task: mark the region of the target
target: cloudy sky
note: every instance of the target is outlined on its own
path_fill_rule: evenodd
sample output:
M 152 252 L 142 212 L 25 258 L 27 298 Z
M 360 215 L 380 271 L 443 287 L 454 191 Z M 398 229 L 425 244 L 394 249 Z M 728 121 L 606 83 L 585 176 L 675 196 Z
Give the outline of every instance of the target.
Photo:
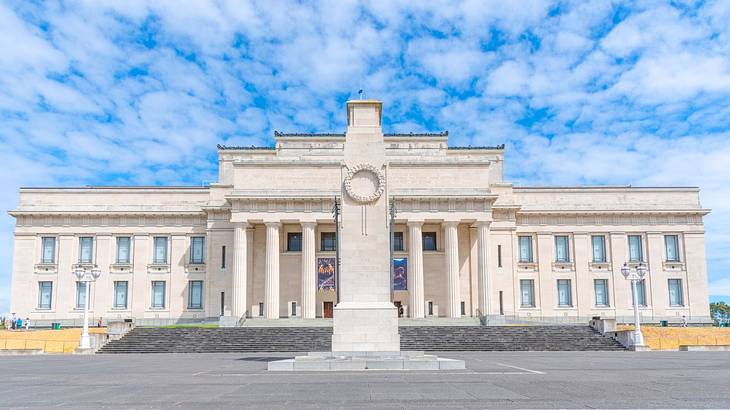
M 139 185 L 199 185 L 216 179 L 216 144 L 271 145 L 273 131 L 344 131 L 344 102 L 363 87 L 368 97 L 384 101 L 385 132 L 449 130 L 452 145 L 506 145 L 506 174 L 517 184 L 608 184 L 700 186 L 702 205 L 714 210 L 706 219 L 711 294 L 730 299 L 730 39 L 730 1 L 551 2 L 542 0 L 441 2 L 355 1 L 304 2 L 174 1 L 67 2 L 0 1 L 0 205 L 5 211 L 16 207 L 18 186 Z M 0 312 L 7 311 L 11 272 L 13 217 L 0 216 Z

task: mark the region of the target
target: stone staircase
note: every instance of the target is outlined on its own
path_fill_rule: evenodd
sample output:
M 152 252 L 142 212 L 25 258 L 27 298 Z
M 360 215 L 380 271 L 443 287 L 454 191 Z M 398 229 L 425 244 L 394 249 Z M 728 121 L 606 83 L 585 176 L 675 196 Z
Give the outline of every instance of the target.
M 120 339 L 110 342 L 101 349 L 98 353 L 211 353 L 256 352 L 296 352 L 327 351 L 331 349 L 332 327 L 280 327 L 200 328 L 167 328 L 137 327 Z M 401 350 L 424 351 L 430 352 L 439 351 L 576 351 L 625 350 L 618 342 L 603 336 L 586 326 L 400 326 Z

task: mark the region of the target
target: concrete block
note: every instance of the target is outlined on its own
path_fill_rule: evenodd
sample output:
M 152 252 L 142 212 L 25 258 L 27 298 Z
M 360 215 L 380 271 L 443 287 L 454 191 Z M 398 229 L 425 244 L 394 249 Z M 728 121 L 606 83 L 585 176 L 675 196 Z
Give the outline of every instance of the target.
M 439 370 L 439 362 L 436 360 L 409 360 L 407 359 L 403 361 L 403 365 L 405 370 Z
M 345 371 L 366 370 L 366 360 L 356 358 L 351 360 L 330 360 L 330 371 Z
M 304 361 L 296 360 L 294 362 L 294 371 L 330 371 L 330 361 L 326 359 L 320 360 L 308 360 Z
M 465 361 L 456 359 L 439 358 L 438 361 L 439 366 L 439 370 L 460 370 L 465 369 Z
M 366 361 L 366 368 L 370 370 L 401 370 L 404 368 L 403 359 L 389 360 L 384 360 L 372 359 Z
M 293 371 L 294 369 L 293 364 L 294 366 L 294 359 L 284 359 L 286 360 L 273 361 L 268 363 L 268 371 Z

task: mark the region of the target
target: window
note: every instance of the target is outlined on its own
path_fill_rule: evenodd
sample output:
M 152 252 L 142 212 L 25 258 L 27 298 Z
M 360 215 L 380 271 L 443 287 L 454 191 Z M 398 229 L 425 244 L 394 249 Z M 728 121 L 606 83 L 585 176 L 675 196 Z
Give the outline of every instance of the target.
M 127 309 L 128 291 L 128 281 L 114 281 L 114 296 L 113 309 Z
M 636 288 L 638 299 L 638 305 L 641 306 L 647 306 L 646 301 L 645 280 L 644 281 L 643 279 L 636 282 Z M 633 291 L 632 294 L 632 303 L 636 303 L 634 301 Z
M 292 252 L 301 252 L 302 248 L 302 232 L 291 232 L 287 234 L 287 251 Z
M 38 309 L 51 309 L 52 293 L 52 281 L 40 281 L 39 284 L 39 288 Z
M 568 279 L 561 279 L 557 281 L 558 291 L 558 306 L 563 307 L 572 307 L 571 281 Z
M 393 232 L 393 250 L 396 251 L 404 251 L 404 249 L 403 232 Z
M 167 264 L 168 260 L 168 237 L 154 237 L 154 248 L 153 263 L 158 264 Z
M 497 253 L 498 267 L 502 267 L 502 245 L 498 245 L 497 248 Z
M 150 307 L 157 309 L 161 309 L 165 308 L 165 289 L 166 285 L 165 281 L 152 281 L 152 306 Z
M 80 237 L 79 240 L 80 246 L 79 259 L 79 263 L 92 263 L 93 247 L 93 237 Z
M 595 306 L 607 307 L 609 306 L 608 291 L 608 279 L 597 279 L 594 281 L 595 299 Z
M 130 253 L 131 238 L 129 237 L 117 237 L 117 264 L 127 264 L 131 262 Z
M 41 263 L 50 264 L 55 263 L 55 243 L 56 237 L 42 237 L 42 250 Z
M 226 268 L 226 246 L 222 246 L 221 249 L 221 268 L 224 269 Z
M 534 294 L 534 280 L 525 279 L 520 280 L 521 298 L 521 307 L 535 307 Z
M 197 281 L 189 281 L 188 309 L 202 309 L 203 281 L 195 280 Z
M 76 309 L 84 309 L 87 299 L 86 290 L 86 283 L 78 281 L 76 283 Z
M 639 235 L 628 235 L 629 243 L 629 260 L 632 262 L 639 262 L 643 261 L 642 237 Z
M 461 316 L 465 316 L 466 314 L 465 303 L 466 302 L 462 301 L 460 303 L 460 312 Z
M 677 262 L 680 260 L 679 256 L 678 235 L 665 235 L 666 260 L 670 262 Z
M 190 264 L 200 264 L 204 263 L 204 237 L 200 236 L 190 237 Z
M 425 232 L 422 234 L 423 250 L 426 251 L 437 251 L 437 239 L 436 232 Z
M 519 262 L 526 263 L 533 263 L 532 240 L 532 236 L 519 236 Z
M 569 245 L 569 237 L 564 235 L 556 236 L 555 237 L 556 262 L 570 262 Z
M 320 251 L 335 251 L 337 246 L 336 242 L 337 242 L 336 236 L 336 232 L 322 232 L 321 235 Z
M 683 306 L 683 300 L 682 283 L 681 279 L 668 279 L 669 295 L 669 302 L 670 306 Z
M 592 249 L 592 259 L 594 263 L 599 263 L 606 262 L 606 257 L 605 236 L 601 235 L 594 235 L 591 237 Z

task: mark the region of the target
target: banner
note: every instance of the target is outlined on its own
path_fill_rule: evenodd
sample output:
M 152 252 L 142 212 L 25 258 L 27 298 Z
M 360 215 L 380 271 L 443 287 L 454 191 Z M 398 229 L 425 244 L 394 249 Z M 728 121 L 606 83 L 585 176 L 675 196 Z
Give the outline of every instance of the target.
M 336 262 L 336 258 L 332 257 L 325 257 L 323 258 L 318 258 L 317 263 L 318 290 L 335 290 L 335 278 Z
M 393 289 L 397 291 L 403 291 L 407 290 L 407 258 L 397 258 L 393 260 L 393 268 L 394 272 L 393 277 Z

